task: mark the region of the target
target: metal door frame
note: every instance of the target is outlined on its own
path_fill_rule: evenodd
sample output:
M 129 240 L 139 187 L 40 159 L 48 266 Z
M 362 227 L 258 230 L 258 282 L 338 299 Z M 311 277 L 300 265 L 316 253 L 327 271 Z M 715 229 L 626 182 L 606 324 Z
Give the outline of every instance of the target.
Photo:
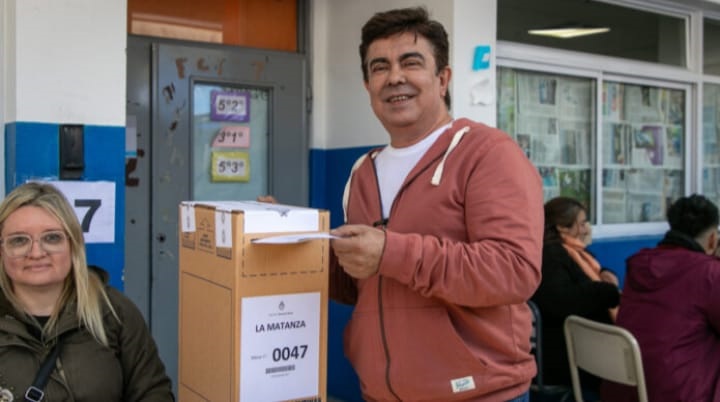
M 150 89 L 148 108 L 150 117 L 149 135 L 144 135 L 138 126 L 138 147 L 146 147 L 145 156 L 137 159 L 137 174 L 146 176 L 140 180 L 148 184 L 145 194 L 128 192 L 135 202 L 128 201 L 128 206 L 139 210 L 137 214 L 128 211 L 126 220 L 135 220 L 132 227 L 126 224 L 126 257 L 125 291 L 136 302 L 147 319 L 173 384 L 177 387 L 178 251 L 177 221 L 179 201 L 190 200 L 192 192 L 191 135 L 191 107 L 193 84 L 198 83 L 213 83 L 266 88 L 271 91 L 268 148 L 268 192 L 288 204 L 307 205 L 309 200 L 308 78 L 306 56 L 302 54 L 172 41 L 160 41 L 155 38 L 129 38 L 128 48 L 138 42 L 147 44 L 150 63 L 148 82 Z M 129 97 L 128 111 L 144 108 L 143 102 Z M 172 99 L 168 100 L 168 92 L 173 88 Z M 142 212 L 143 204 L 147 205 L 147 210 Z M 186 58 L 182 66 L 178 60 Z M 137 235 L 145 230 L 146 235 Z

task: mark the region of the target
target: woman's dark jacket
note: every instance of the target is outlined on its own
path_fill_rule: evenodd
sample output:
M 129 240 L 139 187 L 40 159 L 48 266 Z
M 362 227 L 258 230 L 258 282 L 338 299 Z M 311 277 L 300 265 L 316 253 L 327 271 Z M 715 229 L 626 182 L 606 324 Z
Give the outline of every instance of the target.
M 570 315 L 578 315 L 585 318 L 605 323 L 612 323 L 607 309 L 618 306 L 620 296 L 618 288 L 610 283 L 593 281 L 572 258 L 560 242 L 547 243 L 543 248 L 542 277 L 540 285 L 532 299 L 537 305 L 541 313 L 543 329 L 542 333 L 543 371 L 545 384 L 571 386 L 566 346 L 563 329 L 564 320 Z M 599 388 L 599 380 L 583 377 L 583 388 L 594 389 Z
M 120 319 L 119 323 L 108 309 L 104 308 L 104 323 L 110 347 L 104 346 L 95 340 L 87 330 L 79 326 L 74 302 L 63 309 L 57 325 L 57 333 L 41 341 L 39 337 L 40 327 L 35 320 L 18 313 L 9 302 L 2 291 L 0 293 L 0 395 L 4 392 L 12 393 L 15 401 L 22 401 L 24 393 L 33 380 L 44 358 L 59 336 L 64 340 L 57 366 L 46 385 L 44 402 L 106 402 L 125 401 L 164 402 L 173 400 L 170 381 L 159 358 L 156 346 L 138 309 L 128 298 L 113 288 L 106 286 L 106 291 L 113 306 Z

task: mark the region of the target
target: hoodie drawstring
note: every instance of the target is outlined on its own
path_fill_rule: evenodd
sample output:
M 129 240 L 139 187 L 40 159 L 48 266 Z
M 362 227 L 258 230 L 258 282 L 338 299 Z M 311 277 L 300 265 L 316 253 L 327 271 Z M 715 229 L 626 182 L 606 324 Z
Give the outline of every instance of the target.
M 436 168 L 430 183 L 435 186 L 438 186 L 440 182 L 444 168 L 445 161 L 451 152 L 457 145 L 465 133 L 466 133 L 470 130 L 470 126 L 466 126 L 455 133 L 451 142 L 444 154 L 442 160 Z
M 436 168 L 430 183 L 435 186 L 438 186 L 440 182 L 444 168 L 445 162 L 448 156 L 458 144 L 465 133 L 469 131 L 470 127 L 466 126 L 455 133 L 451 142 L 446 150 L 440 163 Z M 377 151 L 368 154 L 364 154 L 357 159 L 353 165 L 344 189 L 342 204 L 343 206 L 344 222 L 347 222 L 347 209 L 351 184 L 354 173 L 368 156 L 369 155 L 373 160 L 379 152 Z

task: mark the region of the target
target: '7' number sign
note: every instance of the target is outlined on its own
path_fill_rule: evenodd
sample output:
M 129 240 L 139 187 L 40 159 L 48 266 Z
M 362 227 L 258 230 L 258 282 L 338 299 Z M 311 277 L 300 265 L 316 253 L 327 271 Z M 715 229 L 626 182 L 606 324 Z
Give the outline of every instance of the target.
M 115 182 L 105 181 L 52 181 L 47 183 L 56 187 L 65 195 L 76 214 L 80 223 L 86 243 L 114 243 L 115 239 Z
M 82 218 L 81 225 L 83 233 L 88 233 L 90 230 L 90 224 L 93 217 L 102 204 L 102 199 L 74 199 L 74 205 L 76 208 L 81 207 L 87 207 L 89 208 Z

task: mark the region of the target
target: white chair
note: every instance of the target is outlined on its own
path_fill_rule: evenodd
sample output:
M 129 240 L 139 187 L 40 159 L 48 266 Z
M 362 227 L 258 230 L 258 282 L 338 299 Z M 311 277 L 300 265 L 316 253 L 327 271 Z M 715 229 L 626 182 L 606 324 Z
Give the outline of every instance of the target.
M 639 402 L 648 402 L 644 374 L 639 345 L 633 335 L 628 331 L 622 328 L 589 320 L 572 314 L 564 321 L 564 330 L 567 347 L 570 371 L 576 402 L 583 402 L 578 367 L 598 377 L 619 383 L 636 387 Z

